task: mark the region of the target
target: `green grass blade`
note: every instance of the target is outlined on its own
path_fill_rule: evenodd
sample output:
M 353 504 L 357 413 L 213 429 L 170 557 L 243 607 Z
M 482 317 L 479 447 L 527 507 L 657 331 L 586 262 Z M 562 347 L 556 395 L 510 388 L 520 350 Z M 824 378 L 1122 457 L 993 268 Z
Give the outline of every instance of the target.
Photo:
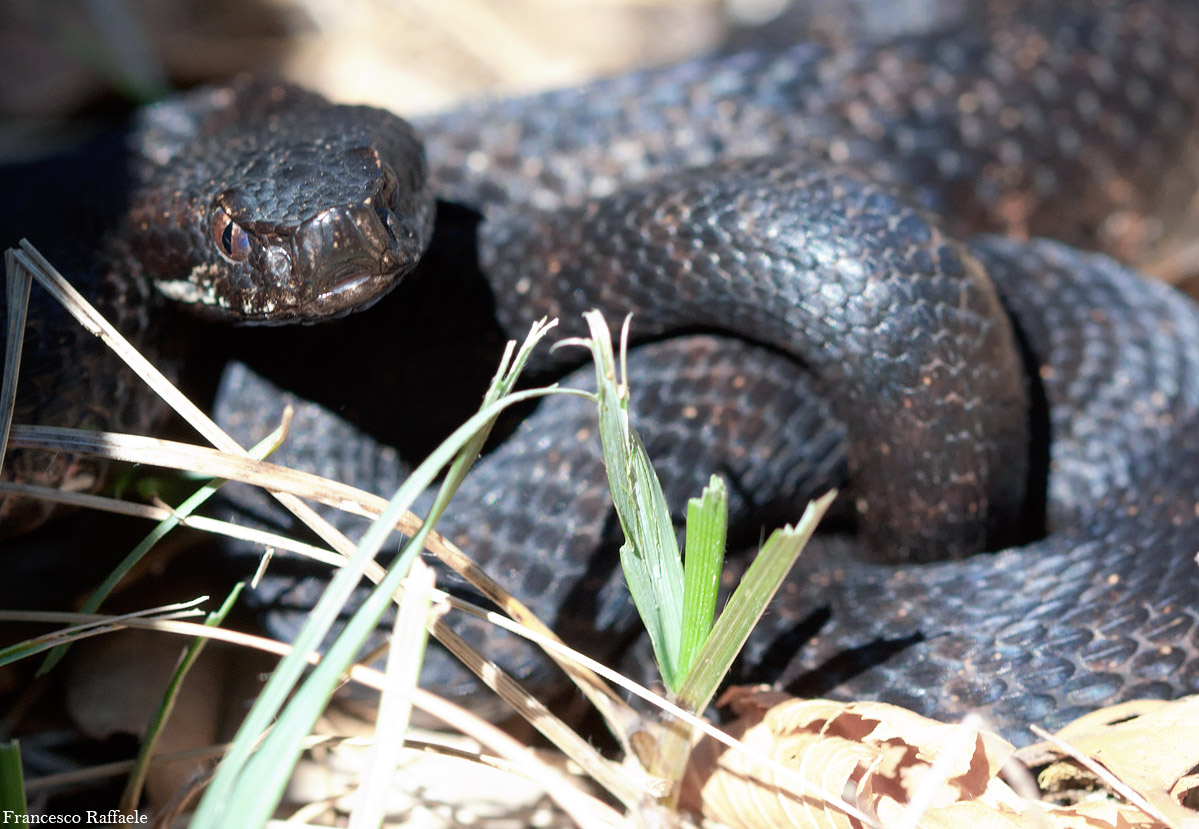
M 0 649 L 0 668 L 47 651 L 61 645 L 64 639 L 69 637 L 71 641 L 112 632 L 122 627 L 124 622 L 131 619 L 156 620 L 182 620 L 203 614 L 194 608 L 208 599 L 206 595 L 187 601 L 126 614 L 103 616 L 78 623 L 21 641 Z
M 722 478 L 713 475 L 700 497 L 689 500 L 687 513 L 684 566 L 684 607 L 679 671 L 681 676 L 686 676 L 713 626 L 727 535 L 728 519 L 728 503 L 727 492 Z
M 535 324 L 527 338 L 513 357 L 513 342 L 509 343 L 482 401 L 482 409 L 512 393 L 534 347 L 556 324 L 556 320 L 551 322 L 542 319 Z M 475 433 L 452 462 L 430 512 L 435 521 L 441 515 L 469 469 L 483 448 L 490 434 L 493 420 Z
M 474 440 L 507 406 L 551 392 L 545 388 L 512 394 L 490 403 L 447 438 L 401 485 L 378 520 L 364 534 L 351 558 L 333 576 L 295 640 L 293 653 L 281 660 L 252 707 L 196 811 L 191 825 L 200 829 L 215 829 L 233 824 L 246 827 L 262 826 L 269 819 L 287 784 L 305 738 L 339 682 L 388 605 L 449 497 L 440 497 L 425 524 L 395 559 L 382 580 L 357 610 L 281 716 L 284 706 L 307 666 L 306 655 L 317 649 L 338 619 L 367 567 L 392 532 L 397 520 L 464 447 L 476 447 Z M 525 355 L 548 328 L 543 324 L 535 326 L 521 354 Z M 509 373 L 518 373 L 524 363 L 519 359 Z M 516 377 L 505 377 L 504 388 L 510 388 Z M 260 748 L 258 739 L 270 729 Z
M 227 826 L 229 816 L 237 816 L 237 826 L 263 827 L 273 814 L 290 780 L 291 772 L 303 751 L 303 742 L 367 639 L 386 610 L 433 526 L 433 521 L 427 523 L 403 549 L 379 584 L 371 592 L 284 708 L 257 751 L 248 754 L 237 778 L 229 788 L 228 798 L 207 812 L 198 811 L 193 827 Z M 392 526 L 402 511 L 389 509 L 375 526 L 389 519 Z M 201 811 L 210 800 L 207 795 L 201 805 Z M 371 549 L 360 545 L 359 552 Z M 226 769 L 223 763 L 218 775 Z M 367 560 L 378 550 L 377 545 Z
M 18 740 L 0 743 L 0 815 L 9 816 L 16 822 L 27 815 L 27 804 L 24 785 L 23 770 Z
M 79 612 L 84 613 L 94 613 L 120 582 L 162 539 L 218 491 L 225 481 L 213 479 L 198 489 L 175 509 L 173 514 L 156 525 L 114 569 L 85 601 Z M 275 450 L 284 437 L 283 426 L 281 425 L 248 451 L 249 456 L 256 459 L 265 458 Z M 53 669 L 67 652 L 69 645 L 64 644 L 55 647 L 49 652 L 36 674 L 41 676 Z
M 664 683 L 672 690 L 679 678 L 679 660 L 682 631 L 684 583 L 683 567 L 674 528 L 662 489 L 640 438 L 630 426 L 628 412 L 628 389 L 622 377 L 618 382 L 609 329 L 600 313 L 592 311 L 584 314 L 591 332 L 591 339 L 580 342 L 591 349 L 596 368 L 601 441 L 614 505 L 625 537 L 620 553 L 621 562 L 632 597 L 649 635 Z
M 708 705 L 736 656 L 790 570 L 835 496 L 834 490 L 809 504 L 797 525 L 776 530 L 750 566 L 719 617 L 688 675 L 684 678 L 677 692 L 677 703 L 690 711 L 701 711 Z
M 123 813 L 132 814 L 138 803 L 158 740 L 173 710 L 184 680 L 209 640 L 205 638 L 197 635 L 192 641 L 179 662 L 157 710 L 152 717 L 140 747 L 134 766 L 121 797 L 120 808 Z M 233 607 L 244 586 L 240 581 L 230 592 L 220 607 L 205 618 L 204 626 L 219 627 Z
M 367 766 L 367 776 L 359 788 L 359 800 L 350 818 L 349 829 L 366 829 L 383 825 L 394 776 L 399 763 L 412 710 L 412 695 L 417 686 L 428 636 L 427 625 L 435 581 L 433 570 L 416 558 L 405 588 L 405 599 L 396 615 L 392 633 L 392 644 L 386 659 L 386 681 L 381 696 L 373 744 Z

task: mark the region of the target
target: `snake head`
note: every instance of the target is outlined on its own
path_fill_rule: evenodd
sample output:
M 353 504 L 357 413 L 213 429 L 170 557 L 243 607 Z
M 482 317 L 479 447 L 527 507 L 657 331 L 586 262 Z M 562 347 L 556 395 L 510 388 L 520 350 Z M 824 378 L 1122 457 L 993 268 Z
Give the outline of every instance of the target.
M 135 257 L 159 292 L 205 316 L 246 323 L 315 322 L 373 305 L 418 263 L 432 233 L 434 204 L 419 138 L 409 124 L 390 114 L 373 108 L 332 105 L 317 96 L 287 87 L 253 85 L 227 92 L 227 105 L 201 107 L 212 111 L 195 119 L 190 140 L 173 135 L 170 151 L 159 153 L 136 196 L 127 234 Z

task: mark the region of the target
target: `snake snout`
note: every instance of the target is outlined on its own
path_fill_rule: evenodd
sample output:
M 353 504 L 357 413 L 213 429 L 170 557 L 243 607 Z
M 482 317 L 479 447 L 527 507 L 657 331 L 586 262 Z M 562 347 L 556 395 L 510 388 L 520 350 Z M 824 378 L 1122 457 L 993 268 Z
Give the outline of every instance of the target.
M 305 300 L 297 311 L 299 316 L 312 320 L 338 316 L 368 307 L 384 295 L 416 264 L 420 251 L 406 244 L 401 222 L 390 209 L 363 204 L 351 207 L 339 207 L 326 210 L 299 227 L 295 239 L 298 283 L 302 285 Z

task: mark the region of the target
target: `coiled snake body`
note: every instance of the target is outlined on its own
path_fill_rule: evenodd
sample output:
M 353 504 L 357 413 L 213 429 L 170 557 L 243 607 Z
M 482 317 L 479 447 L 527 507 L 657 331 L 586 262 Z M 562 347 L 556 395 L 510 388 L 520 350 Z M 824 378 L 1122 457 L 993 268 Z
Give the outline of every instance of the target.
M 171 171 L 172 192 L 190 194 L 164 212 L 188 217 L 165 231 L 138 216 L 114 249 L 169 273 L 158 290 L 223 315 L 268 316 L 292 276 L 320 269 L 324 241 L 339 249 L 318 297 L 334 297 L 332 313 L 345 311 L 345 292 L 377 296 L 379 275 L 410 266 L 427 241 L 432 194 L 479 211 L 471 237 L 501 325 L 515 335 L 541 314 L 559 315 L 569 331 L 585 308 L 635 312 L 635 334 L 657 340 L 631 357 L 637 421 L 676 505 L 716 470 L 728 476 L 742 536 L 848 474 L 859 548 L 887 563 L 833 558 L 835 538 L 800 570 L 751 640 L 740 678 L 773 680 L 800 692 L 884 697 L 942 717 L 981 709 L 1018 742 L 1026 721 L 1058 722 L 1110 700 L 1198 691 L 1199 537 L 1196 418 L 1199 396 L 1199 313 L 1188 300 L 1097 255 L 1019 236 L 1046 234 L 1135 261 L 1160 244 L 1195 191 L 1183 159 L 1196 127 L 1199 17 L 1185 2 L 1001 4 L 953 30 L 858 46 L 801 45 L 780 53 L 722 56 L 529 99 L 479 105 L 415 123 L 424 140 L 431 190 L 411 134 L 371 111 L 330 108 L 303 93 L 253 85 L 237 93 L 201 93 L 158 109 L 142 154 Z M 546 403 L 469 477 L 443 526 L 538 613 L 601 655 L 616 652 L 631 615 L 615 576 L 614 531 L 596 447 L 586 439 L 594 415 L 574 399 Z M 313 139 L 306 139 L 271 187 L 238 186 L 221 175 L 187 173 L 209 157 L 183 140 L 198 123 L 230 160 L 298 130 L 354 113 L 392 137 L 372 156 L 348 130 L 343 169 L 368 174 L 329 218 L 313 219 L 299 207 L 260 223 L 246 214 L 256 200 L 278 205 L 283 184 L 314 179 Z M 387 487 L 402 471 L 396 458 L 330 415 L 308 408 L 322 442 L 293 444 L 288 460 Z M 257 595 L 275 629 L 290 630 L 319 587 L 280 564 Z M 227 377 L 217 411 L 245 437 L 274 412 L 260 403 L 261 381 L 239 367 Z M 221 96 L 249 100 L 266 129 L 230 142 Z M 496 640 L 487 652 L 520 675 L 538 677 L 543 666 L 518 647 Z M 433 654 L 425 679 L 453 692 L 471 687 L 446 658 Z M 402 314 L 388 301 L 342 324 L 367 326 L 370 316 Z M 210 250 L 207 263 L 177 266 L 191 248 Z M 1009 234 L 956 240 L 981 229 Z M 440 278 L 427 263 L 414 278 Z M 152 244 L 128 230 L 146 225 Z

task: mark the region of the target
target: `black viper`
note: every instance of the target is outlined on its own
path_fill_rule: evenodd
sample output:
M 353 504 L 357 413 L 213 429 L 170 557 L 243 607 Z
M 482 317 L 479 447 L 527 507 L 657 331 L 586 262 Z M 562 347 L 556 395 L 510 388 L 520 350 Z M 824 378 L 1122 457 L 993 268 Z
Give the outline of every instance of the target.
M 640 336 L 688 335 L 639 348 L 631 361 L 637 421 L 677 503 L 716 470 L 729 477 L 742 538 L 848 472 L 854 523 L 874 556 L 910 561 L 956 557 L 1044 534 L 1021 547 L 946 563 L 873 564 L 835 556 L 844 541 L 830 538 L 796 574 L 751 641 L 740 678 L 773 680 L 803 693 L 883 697 L 943 717 L 979 708 L 1019 743 L 1028 720 L 1055 724 L 1107 701 L 1199 691 L 1196 650 L 1199 483 L 1195 473 L 1199 314 L 1189 301 L 1110 262 L 1054 243 L 961 235 L 983 230 L 1050 235 L 1138 260 L 1166 238 L 1196 190 L 1182 159 L 1196 128 L 1199 15 L 1184 2 L 1006 4 L 952 30 L 857 46 L 804 44 L 782 52 L 720 56 L 535 98 L 484 104 L 416 122 L 438 198 L 479 212 L 477 228 L 460 209 L 443 207 L 432 262 L 479 264 L 502 326 L 514 335 L 545 312 L 577 327 L 577 312 L 598 304 L 616 318 L 632 307 Z M 630 613 L 615 576 L 614 525 L 604 494 L 589 410 L 572 400 L 549 402 L 479 465 L 442 527 L 566 636 L 610 657 L 625 640 Z M 206 192 L 211 175 L 183 171 L 198 187 L 174 249 L 205 248 L 211 261 L 274 261 L 261 229 L 234 213 L 263 191 Z M 349 224 L 397 251 L 428 224 L 427 206 L 393 199 L 421 181 L 422 161 L 369 163 L 351 147 L 348 168 L 378 170 L 379 191 L 354 190 Z M 304 415 L 324 424 L 319 446 L 297 439 L 289 458 L 385 489 L 400 473 L 401 463 L 310 408 Z M 289 631 L 320 582 L 296 581 L 280 561 L 257 598 L 276 630 Z M 326 120 L 348 114 L 295 91 L 251 85 L 254 100 L 281 99 L 280 116 L 261 109 L 256 124 L 301 122 L 345 135 Z M 235 369 L 217 408 L 246 437 L 265 412 L 254 377 Z M 218 278 L 166 291 L 195 302 L 229 288 L 225 305 L 276 305 L 275 290 Z M 393 295 L 339 327 L 421 325 L 422 309 L 396 309 Z M 186 155 L 189 105 L 183 97 L 148 117 L 168 127 L 164 143 Z M 472 687 L 442 654 L 432 655 L 427 679 L 453 693 Z M 488 651 L 520 674 L 541 676 L 539 663 L 497 641 Z M 222 162 L 236 157 L 244 131 L 214 132 Z M 119 262 L 142 243 L 126 232 L 108 253 Z M 426 262 L 412 279 L 458 283 Z M 304 151 L 301 172 L 338 169 Z M 295 271 L 305 246 L 282 244 Z M 220 130 L 238 123 L 209 106 Z M 360 285 L 355 268 L 332 284 Z

